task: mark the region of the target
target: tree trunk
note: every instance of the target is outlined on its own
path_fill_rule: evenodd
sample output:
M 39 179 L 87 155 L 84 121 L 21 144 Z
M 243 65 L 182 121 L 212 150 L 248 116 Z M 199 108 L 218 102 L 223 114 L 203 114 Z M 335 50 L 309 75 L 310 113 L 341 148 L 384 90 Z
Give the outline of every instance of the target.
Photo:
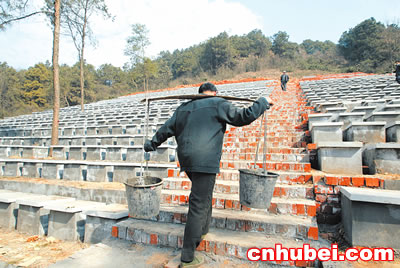
M 60 0 L 54 0 L 54 22 L 53 45 L 53 76 L 54 98 L 53 115 L 52 130 L 51 145 L 49 155 L 51 158 L 53 155 L 53 145 L 58 145 L 59 125 L 59 120 L 60 98 L 59 70 L 58 59 L 59 61 L 59 47 L 60 25 Z
M 89 0 L 87 0 L 85 4 L 84 18 L 84 22 L 82 32 L 82 43 L 80 59 L 80 77 L 81 97 L 81 110 L 83 113 L 84 109 L 84 55 L 85 41 L 86 33 L 87 17 L 87 13 Z

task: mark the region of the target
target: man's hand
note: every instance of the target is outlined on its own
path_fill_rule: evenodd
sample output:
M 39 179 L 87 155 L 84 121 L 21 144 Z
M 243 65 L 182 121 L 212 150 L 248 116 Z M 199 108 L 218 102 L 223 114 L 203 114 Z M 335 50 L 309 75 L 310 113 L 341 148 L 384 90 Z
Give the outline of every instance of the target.
M 266 98 L 266 99 L 268 102 L 270 106 L 274 105 L 274 104 L 271 98 L 267 97 Z
M 153 148 L 153 145 L 151 141 L 150 140 L 146 140 L 144 146 L 144 148 L 145 152 L 154 151 L 155 151 L 155 148 Z

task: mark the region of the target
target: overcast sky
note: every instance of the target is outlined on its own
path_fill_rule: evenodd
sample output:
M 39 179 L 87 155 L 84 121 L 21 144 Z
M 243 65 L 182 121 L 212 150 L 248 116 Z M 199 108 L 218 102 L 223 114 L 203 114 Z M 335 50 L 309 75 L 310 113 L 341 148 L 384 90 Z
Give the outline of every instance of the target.
M 91 24 L 97 43 L 96 47 L 89 45 L 86 50 L 86 57 L 87 62 L 97 67 L 105 63 L 121 67 L 130 59 L 123 54 L 127 39 L 131 32 L 131 25 L 137 23 L 145 24 L 149 31 L 149 36 L 151 44 L 146 50 L 147 56 L 154 57 L 161 51 L 186 48 L 204 41 L 224 31 L 231 35 L 239 35 L 246 34 L 254 29 L 261 29 L 266 36 L 271 36 L 279 31 L 287 31 L 290 41 L 300 43 L 306 39 L 325 41 L 330 40 L 337 43 L 342 33 L 348 30 L 364 20 L 374 16 L 377 21 L 385 23 L 400 22 L 400 0 L 262 0 L 105 0 L 109 8 L 110 13 L 115 16 L 115 21 L 105 20 L 101 17 L 92 17 Z M 16 23 L 0 34 L 0 62 L 6 62 L 11 66 L 17 69 L 25 69 L 40 62 L 51 61 L 52 47 L 52 31 L 44 17 L 35 17 Z M 71 65 L 77 62 L 78 58 L 76 50 L 68 36 L 61 36 L 60 63 Z M 42 0 L 34 0 L 37 7 L 41 5 Z

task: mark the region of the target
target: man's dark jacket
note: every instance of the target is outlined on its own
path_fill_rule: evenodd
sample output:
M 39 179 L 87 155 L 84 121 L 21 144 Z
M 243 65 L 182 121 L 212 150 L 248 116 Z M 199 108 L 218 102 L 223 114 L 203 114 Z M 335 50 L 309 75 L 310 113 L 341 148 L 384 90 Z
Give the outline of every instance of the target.
M 171 118 L 156 132 L 151 141 L 148 141 L 145 149 L 150 150 L 154 150 L 171 136 L 175 136 L 178 145 L 177 150 L 181 171 L 209 173 L 219 173 L 220 162 L 222 151 L 223 139 L 226 128 L 226 124 L 230 124 L 234 126 L 242 126 L 247 125 L 255 120 L 269 108 L 269 104 L 265 98 L 260 98 L 250 107 L 241 109 L 236 107 L 226 100 L 218 97 L 205 98 L 190 101 L 179 106 Z
M 289 76 L 286 74 L 282 74 L 280 78 L 282 83 L 286 83 L 285 84 L 289 81 Z
M 400 64 L 398 64 L 396 65 L 395 74 L 396 79 L 400 84 Z

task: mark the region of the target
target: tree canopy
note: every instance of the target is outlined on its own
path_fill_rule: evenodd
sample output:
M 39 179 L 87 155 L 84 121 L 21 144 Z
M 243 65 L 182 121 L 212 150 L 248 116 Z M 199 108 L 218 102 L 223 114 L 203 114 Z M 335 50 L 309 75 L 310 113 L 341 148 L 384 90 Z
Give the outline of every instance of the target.
M 194 83 L 211 79 L 228 79 L 239 73 L 269 69 L 291 70 L 296 69 L 338 72 L 357 71 L 384 73 L 393 71 L 393 62 L 400 59 L 400 28 L 398 24 L 385 25 L 370 18 L 343 32 L 338 44 L 332 42 L 307 39 L 300 44 L 291 41 L 288 33 L 280 31 L 269 37 L 265 36 L 259 28 L 242 35 L 233 35 L 223 32 L 200 43 L 187 48 L 161 52 L 154 58 L 145 57 L 144 49 L 150 44 L 146 25 L 134 24 L 124 52 L 131 60 L 121 68 L 105 63 L 97 68 L 87 62 L 83 62 L 83 68 L 86 74 L 82 83 L 80 81 L 80 63 L 78 62 L 72 66 L 64 65 L 60 66 L 60 89 L 61 106 L 79 105 L 80 96 L 79 84 L 85 85 L 86 101 L 89 102 L 112 98 L 137 91 L 142 91 L 144 87 L 151 89 L 164 88 L 179 84 Z M 53 96 L 51 89 L 51 63 L 39 63 L 27 70 L 17 71 L 5 63 L 0 63 L 0 116 L 8 116 L 30 111 L 37 111 L 50 108 Z M 14 105 L 18 105 L 19 109 L 8 109 Z

